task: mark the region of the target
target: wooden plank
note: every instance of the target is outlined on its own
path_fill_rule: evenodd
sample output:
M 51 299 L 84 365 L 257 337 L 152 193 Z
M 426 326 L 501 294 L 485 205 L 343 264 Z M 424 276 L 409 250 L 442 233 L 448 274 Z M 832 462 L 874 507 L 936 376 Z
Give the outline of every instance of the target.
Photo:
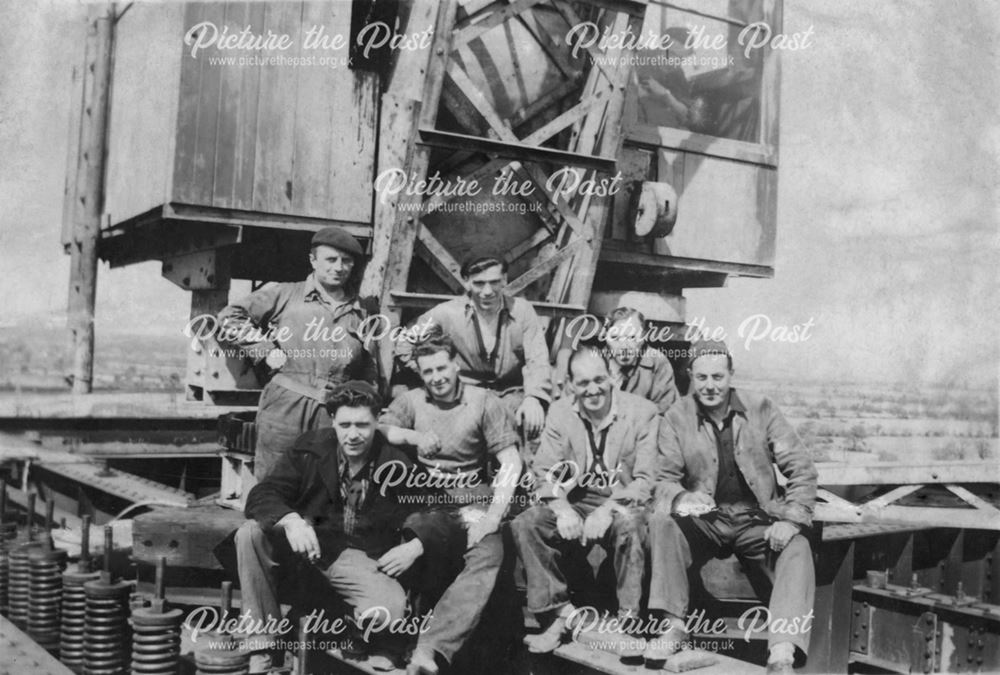
M 780 51 L 769 48 L 764 51 L 764 59 L 762 75 L 760 107 L 761 125 L 760 140 L 771 152 L 772 161 L 776 164 L 778 157 L 779 139 L 780 75 Z M 781 32 L 783 21 L 783 3 L 778 0 L 764 0 L 764 22 L 777 34 Z
M 433 307 L 455 297 L 451 295 L 422 293 L 394 292 L 391 295 L 393 306 L 423 309 Z M 584 306 L 560 304 L 538 301 L 530 301 L 537 314 L 547 317 L 571 317 L 576 316 L 587 310 Z
M 279 69 L 297 80 L 292 109 L 294 113 L 292 168 L 291 176 L 292 190 L 289 212 L 301 215 L 318 216 L 330 216 L 337 212 L 330 204 L 332 158 L 329 144 L 333 139 L 337 126 L 348 124 L 348 114 L 335 122 L 333 111 L 335 107 L 350 107 L 351 99 L 334 84 L 341 76 L 336 71 L 313 65 L 304 65 L 300 67 Z M 302 3 L 300 19 L 293 35 L 304 36 L 309 27 L 316 25 L 326 26 L 333 34 L 349 34 L 350 7 L 343 3 L 321 4 L 307 1 Z M 301 38 L 297 40 L 300 55 L 307 58 L 317 56 L 301 50 Z M 338 148 L 345 155 L 351 154 L 351 145 Z M 337 93 L 343 98 L 340 106 L 333 105 Z M 353 194 L 351 200 L 357 199 L 363 195 Z M 342 200 L 336 207 L 343 208 L 344 204 Z M 351 133 L 357 133 L 352 125 Z
M 233 182 L 230 206 L 237 209 L 252 209 L 254 189 L 259 98 L 261 75 L 263 68 L 242 68 L 241 96 L 238 109 L 237 130 L 234 147 L 234 159 Z M 248 4 L 247 23 L 258 33 L 264 26 L 267 4 L 254 2 Z
M 820 485 L 888 485 L 901 484 L 1000 483 L 1000 469 L 995 462 L 980 462 L 934 462 L 901 464 L 892 462 L 875 462 L 867 464 L 816 463 Z
M 775 276 L 773 268 L 759 265 L 749 265 L 702 259 L 691 259 L 659 254 L 655 255 L 619 245 L 618 242 L 605 242 L 601 254 L 601 260 L 623 264 L 638 265 L 659 268 L 717 273 L 742 276 L 768 278 Z
M 420 224 L 417 239 L 417 253 L 432 269 L 438 276 L 451 290 L 457 294 L 463 293 L 465 289 L 460 274 L 461 265 L 453 257 L 450 253 L 424 225 Z
M 984 515 L 988 515 L 994 517 L 1000 517 L 1000 511 L 993 505 L 961 486 L 957 485 L 946 485 L 947 489 L 967 503 L 976 508 L 985 512 Z
M 336 80 L 337 87 L 334 94 L 330 120 L 326 121 L 334 134 L 328 150 L 331 156 L 330 195 L 327 211 L 336 214 L 339 218 L 371 222 L 373 211 L 373 192 L 377 147 L 377 118 L 379 106 L 379 78 L 375 72 L 338 69 L 337 73 L 346 77 Z
M 420 144 L 457 150 L 471 148 L 492 156 L 502 157 L 513 160 L 550 163 L 562 166 L 574 166 L 608 172 L 614 171 L 617 162 L 612 158 L 588 155 L 553 149 L 542 146 L 531 146 L 518 142 L 504 141 L 459 134 L 421 127 L 420 132 Z
M 441 0 L 437 3 L 429 2 L 420 4 L 421 9 L 436 12 L 433 42 L 426 62 L 418 58 L 400 60 L 411 62 L 411 66 L 425 62 L 425 77 L 415 78 L 421 71 L 407 73 L 412 80 L 399 82 L 399 87 L 391 101 L 399 104 L 410 101 L 420 91 L 420 109 L 408 106 L 398 107 L 398 111 L 412 111 L 415 115 L 402 117 L 399 121 L 407 124 L 396 131 L 411 134 L 418 128 L 434 128 L 450 49 L 451 29 L 454 24 L 457 7 L 455 0 Z M 395 202 L 396 211 L 384 210 L 376 227 L 382 233 L 376 237 L 372 260 L 366 275 L 364 289 L 379 289 L 380 305 L 391 321 L 399 322 L 399 315 L 391 316 L 387 309 L 390 304 L 392 291 L 405 291 L 416 237 L 416 220 L 411 213 L 397 206 L 403 203 L 414 206 L 423 203 L 420 196 L 401 195 Z M 407 139 L 403 165 L 382 165 L 383 153 L 379 154 L 379 172 L 384 168 L 401 168 L 411 176 L 423 177 L 427 171 L 430 151 L 425 147 L 415 147 L 411 137 Z M 380 362 L 385 372 L 391 372 L 393 348 L 390 340 L 384 340 L 380 347 Z M 420 14 L 413 10 L 410 17 L 411 24 L 419 18 Z M 384 118 L 380 123 L 380 128 L 388 131 Z M 395 200 L 385 199 L 382 205 L 387 206 Z M 383 272 L 380 286 L 376 274 Z M 397 71 L 394 80 L 401 74 Z
M 180 69 L 173 163 L 173 169 L 169 193 L 172 200 L 190 201 L 189 190 L 194 178 L 194 167 L 197 136 L 198 113 L 201 87 L 202 65 L 208 59 L 203 52 L 198 58 L 192 58 L 188 47 L 179 40 Z M 206 3 L 186 3 L 184 14 L 184 26 L 196 26 L 205 19 Z
M 68 247 L 72 240 L 73 225 L 79 196 L 77 190 L 77 174 L 82 157 L 79 151 L 81 138 L 84 101 L 84 76 L 83 71 L 87 53 L 82 49 L 80 65 L 73 67 L 70 82 L 70 105 L 67 138 L 66 172 L 64 180 L 63 208 L 60 241 L 64 247 Z
M 867 508 L 880 508 L 889 504 L 905 496 L 917 491 L 923 487 L 922 485 L 905 485 L 896 488 L 883 495 L 869 501 L 864 504 Z
M 548 273 L 574 255 L 578 254 L 581 249 L 585 248 L 586 240 L 578 239 L 559 250 L 551 257 L 536 264 L 530 269 L 509 283 L 505 292 L 515 295 L 523 291 L 532 283 Z
M 667 127 L 653 127 L 646 125 L 628 127 L 627 140 L 632 143 L 654 146 L 728 160 L 744 162 L 777 169 L 777 154 L 774 148 L 735 140 L 715 137 Z
M 810 650 L 804 673 L 845 673 L 847 669 L 851 631 L 852 588 L 854 567 L 855 543 L 849 540 L 824 543 L 817 557 L 814 619 L 810 639 Z
M 927 527 L 940 527 L 991 530 L 1000 530 L 1000 520 L 977 509 L 918 507 L 889 505 L 881 508 L 868 508 L 866 504 L 853 509 L 829 504 L 816 504 L 814 516 L 817 520 L 826 522 L 918 524 Z
M 247 70 L 260 71 L 257 67 L 220 66 L 220 90 L 216 140 L 216 150 L 213 173 L 211 204 L 215 206 L 228 207 L 232 206 L 236 171 L 237 140 L 240 135 L 240 113 L 245 104 L 243 100 L 246 94 L 243 90 L 244 74 Z M 244 2 L 228 2 L 224 4 L 226 11 L 225 26 L 230 32 L 238 33 L 247 25 L 249 4 Z
M 253 210 L 273 213 L 292 214 L 291 202 L 293 193 L 292 161 L 294 149 L 294 110 L 288 102 L 296 100 L 296 79 L 293 73 L 299 68 L 269 67 L 261 69 L 258 104 L 257 137 L 255 147 L 253 202 Z M 296 35 L 301 25 L 301 5 L 296 2 L 266 3 L 265 21 L 263 25 L 277 34 Z M 282 53 L 290 57 L 297 55 L 296 49 L 301 46 L 301 40 L 296 40 L 297 46 Z
M 537 5 L 544 0 L 516 0 L 508 5 L 492 12 L 485 18 L 477 20 L 458 27 L 453 42 L 453 49 L 457 49 L 478 38 L 494 28 Z
M 203 51 L 197 59 L 201 68 L 200 86 L 197 95 L 197 124 L 195 130 L 195 146 L 190 184 L 177 186 L 182 192 L 181 200 L 199 204 L 211 204 L 213 195 L 217 144 L 222 102 L 222 78 L 224 70 L 236 67 L 210 63 L 209 55 L 219 55 L 219 50 L 213 47 Z M 203 20 L 222 25 L 225 21 L 226 3 L 206 3 Z

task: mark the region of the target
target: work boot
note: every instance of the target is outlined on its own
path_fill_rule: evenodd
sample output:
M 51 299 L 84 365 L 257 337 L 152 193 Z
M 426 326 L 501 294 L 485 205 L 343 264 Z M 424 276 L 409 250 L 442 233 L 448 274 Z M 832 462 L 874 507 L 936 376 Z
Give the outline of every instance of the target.
M 684 643 L 688 641 L 688 635 L 682 624 L 671 621 L 670 627 L 663 633 L 648 640 L 642 656 L 645 663 L 646 668 L 657 670 L 662 669 L 667 659 L 681 649 Z
M 564 634 L 568 628 L 567 623 L 568 619 L 576 609 L 571 604 L 567 604 L 562 607 L 550 613 L 551 621 L 542 632 L 527 637 L 525 641 L 530 653 L 539 654 L 550 653 L 560 646 L 563 641 Z

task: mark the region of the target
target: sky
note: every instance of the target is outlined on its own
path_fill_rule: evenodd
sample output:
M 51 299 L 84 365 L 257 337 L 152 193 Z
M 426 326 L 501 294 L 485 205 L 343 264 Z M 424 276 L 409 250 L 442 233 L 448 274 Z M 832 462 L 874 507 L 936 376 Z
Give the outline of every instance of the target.
M 774 279 L 731 279 L 724 289 L 687 290 L 689 318 L 726 329 L 739 371 L 781 378 L 996 387 L 1000 370 L 998 263 L 998 192 L 1000 184 L 1000 90 L 997 44 L 1000 39 L 1000 3 L 986 1 L 949 3 L 938 0 L 785 0 L 784 32 L 813 31 L 811 47 L 782 55 L 777 252 Z M 64 325 L 69 263 L 59 244 L 73 67 L 82 63 L 85 7 L 77 2 L 46 0 L 30 3 L 0 0 L 6 33 L 0 47 L 0 235 L 3 310 L 0 326 L 28 323 L 57 331 Z M 161 277 L 158 262 L 109 271 L 102 263 L 98 285 L 98 351 L 101 331 L 151 333 L 180 327 L 188 314 L 188 295 Z M 808 340 L 793 343 L 741 339 L 739 324 L 763 314 L 774 328 L 810 325 Z

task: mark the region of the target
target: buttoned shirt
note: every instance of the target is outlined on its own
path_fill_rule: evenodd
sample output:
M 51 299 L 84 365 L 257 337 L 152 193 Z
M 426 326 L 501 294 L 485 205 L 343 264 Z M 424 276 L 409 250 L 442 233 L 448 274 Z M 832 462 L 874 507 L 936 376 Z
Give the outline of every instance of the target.
M 719 471 L 716 485 L 715 502 L 720 505 L 739 505 L 744 508 L 756 508 L 757 500 L 739 469 L 735 459 L 735 445 L 733 427 L 736 414 L 746 415 L 746 411 L 736 392 L 730 389 L 727 404 L 725 417 L 720 424 L 716 423 L 706 409 L 699 404 L 698 413 L 701 424 L 710 428 L 715 437 Z
M 263 359 L 271 349 L 278 347 L 284 351 L 288 361 L 280 368 L 280 374 L 299 384 L 322 391 L 342 382 L 357 379 L 377 384 L 378 374 L 375 360 L 362 341 L 358 331 L 367 314 L 355 298 L 342 303 L 335 302 L 316 281 L 313 274 L 302 282 L 269 284 L 223 309 L 219 315 L 219 341 L 222 345 L 242 349 L 244 355 L 255 361 Z
M 678 395 L 673 368 L 668 359 L 655 349 L 645 347 L 642 354 L 636 363 L 628 367 L 619 367 L 618 387 L 622 390 L 645 398 L 656 404 L 660 413 L 666 412 L 678 399 Z
M 460 384 L 458 397 L 452 402 L 442 402 L 435 399 L 423 388 L 410 390 L 397 397 L 379 419 L 379 423 L 418 431 L 424 433 L 433 432 L 441 442 L 441 450 L 433 457 L 420 459 L 422 463 L 434 472 L 456 477 L 477 474 L 482 477 L 489 457 L 517 444 L 518 436 L 500 400 L 494 393 L 475 386 Z
M 452 339 L 457 349 L 463 381 L 499 391 L 515 387 L 523 387 L 525 395 L 533 396 L 547 403 L 551 397 L 551 378 L 548 352 L 540 320 L 530 303 L 522 299 L 503 295 L 498 317 L 498 330 L 494 347 L 487 350 L 473 301 L 468 295 L 463 295 L 435 306 L 419 318 L 414 325 L 422 328 L 428 325 L 437 325 Z M 403 362 L 415 368 L 411 355 L 413 344 L 405 340 L 397 342 L 397 354 Z
M 350 471 L 350 464 L 338 446 L 338 467 L 340 478 L 340 496 L 342 501 L 343 521 L 343 532 L 349 536 L 353 536 L 356 530 L 358 515 L 365 506 L 371 485 L 374 462 L 372 457 L 353 476 Z
M 743 411 L 735 410 L 732 417 L 735 463 L 761 509 L 773 517 L 806 526 L 811 524 L 817 489 L 817 472 L 809 453 L 775 404 L 768 397 L 741 390 L 737 396 Z M 656 501 L 670 505 L 683 491 L 700 491 L 714 497 L 718 483 L 719 466 L 718 451 L 714 433 L 699 415 L 697 402 L 693 394 L 682 398 L 665 414 L 660 429 L 658 444 L 660 459 L 655 491 Z M 784 489 L 779 489 L 774 466 L 788 479 Z
M 611 391 L 612 402 L 608 413 L 602 421 L 588 430 L 589 421 L 576 402 L 566 396 L 551 404 L 533 464 L 538 486 L 538 494 L 541 499 L 566 498 L 575 501 L 577 495 L 602 496 L 625 505 L 641 505 L 648 500 L 655 471 L 657 435 L 659 416 L 656 406 L 646 399 L 622 391 Z M 594 445 L 600 448 L 602 435 L 604 440 L 603 465 L 610 479 L 607 484 L 593 482 L 595 459 Z

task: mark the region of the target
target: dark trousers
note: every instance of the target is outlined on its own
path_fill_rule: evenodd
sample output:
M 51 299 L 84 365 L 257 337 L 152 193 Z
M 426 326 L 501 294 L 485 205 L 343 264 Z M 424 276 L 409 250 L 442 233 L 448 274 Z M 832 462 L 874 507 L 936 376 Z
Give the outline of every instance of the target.
M 521 514 L 512 523 L 512 532 L 525 570 L 527 586 L 527 603 L 529 611 L 537 613 L 558 609 L 570 602 L 569 588 L 562 562 L 572 549 L 581 547 L 580 541 L 563 541 L 558 532 L 556 515 L 548 505 L 543 504 L 535 506 Z M 612 522 L 603 538 L 598 542 L 612 557 L 616 579 L 616 589 L 619 611 L 638 612 L 640 606 L 645 559 L 642 511 L 631 509 L 624 513 L 615 510 Z M 573 507 L 584 520 L 601 502 L 589 500 L 574 503 Z
M 801 534 L 796 534 L 779 554 L 772 551 L 762 535 L 770 524 L 761 521 L 753 512 L 726 513 L 721 511 L 709 518 L 677 517 L 654 512 L 648 518 L 651 573 L 649 608 L 663 610 L 682 618 L 687 615 L 689 600 L 688 569 L 697 569 L 710 558 L 730 552 L 734 553 L 747 569 L 749 578 L 759 597 L 770 598 L 767 615 L 759 611 L 759 617 L 748 618 L 745 626 L 756 625 L 762 627 L 769 616 L 768 635 L 769 646 L 779 642 L 791 642 L 805 653 L 808 649 L 809 631 L 794 627 L 810 626 L 815 592 L 815 575 L 812 555 L 808 540 Z
M 474 546 L 467 549 L 466 527 L 457 509 L 442 509 L 428 512 L 415 517 L 434 519 L 447 533 L 442 540 L 431 545 L 431 550 L 426 549 L 419 563 L 418 581 L 421 611 L 433 604 L 433 613 L 427 627 L 418 638 L 417 649 L 436 652 L 449 663 L 476 628 L 494 588 L 503 559 L 503 541 L 500 531 L 487 535 Z

